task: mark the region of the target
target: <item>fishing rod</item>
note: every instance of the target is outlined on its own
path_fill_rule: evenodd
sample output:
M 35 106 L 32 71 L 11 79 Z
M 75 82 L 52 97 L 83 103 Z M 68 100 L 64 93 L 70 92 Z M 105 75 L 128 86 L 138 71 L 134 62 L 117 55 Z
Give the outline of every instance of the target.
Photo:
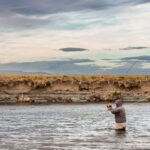
M 129 73 L 137 63 L 139 61 L 137 60 L 135 61 L 131 64 L 131 67 L 130 65 L 128 69 L 127 69 L 125 74 L 129 74 Z M 111 109 L 112 109 L 112 105 L 111 102 L 107 102 L 109 103 L 106 105 L 108 110 Z M 134 103 L 138 103 L 143 101 L 145 100 L 142 100 L 140 101 Z
M 131 63 L 131 67 L 130 65 L 126 72 L 126 74 L 130 74 L 129 73 L 138 61 L 139 60 L 135 61 L 134 61 L 132 65 Z

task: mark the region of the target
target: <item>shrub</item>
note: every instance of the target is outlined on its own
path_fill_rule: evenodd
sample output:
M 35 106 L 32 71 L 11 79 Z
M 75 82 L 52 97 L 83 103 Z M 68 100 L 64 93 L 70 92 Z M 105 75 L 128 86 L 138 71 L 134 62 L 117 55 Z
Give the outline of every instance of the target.
M 112 93 L 112 100 L 122 99 L 122 95 L 120 91 L 114 91 L 116 92 Z

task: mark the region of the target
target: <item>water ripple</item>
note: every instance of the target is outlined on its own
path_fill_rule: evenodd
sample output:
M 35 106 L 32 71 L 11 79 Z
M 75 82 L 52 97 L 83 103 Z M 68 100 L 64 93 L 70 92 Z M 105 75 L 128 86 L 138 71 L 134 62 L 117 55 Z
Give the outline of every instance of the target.
M 126 104 L 125 107 L 126 107 L 128 124 L 127 131 L 124 133 L 116 133 L 113 129 L 114 124 L 114 120 L 113 115 L 106 111 L 105 105 L 101 104 L 91 104 L 87 105 L 60 105 L 38 106 L 0 106 L 0 149 L 5 150 L 47 150 L 51 149 L 68 150 L 80 150 L 78 149 L 88 150 L 92 149 L 97 150 L 101 149 L 105 150 L 122 149 L 126 150 L 149 149 L 150 145 L 150 113 L 149 104 Z

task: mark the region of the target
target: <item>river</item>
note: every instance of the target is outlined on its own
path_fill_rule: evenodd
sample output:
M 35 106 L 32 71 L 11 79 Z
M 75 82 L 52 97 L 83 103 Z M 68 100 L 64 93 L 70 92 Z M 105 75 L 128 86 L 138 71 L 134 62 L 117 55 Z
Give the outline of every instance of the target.
M 113 129 L 114 123 L 114 116 L 107 111 L 104 104 L 79 104 L 71 105 L 73 104 L 61 105 L 34 105 L 0 106 L 0 149 L 3 150 L 55 150 L 91 150 L 114 150 L 118 149 L 129 150 L 146 150 L 150 149 L 150 104 L 144 103 L 137 103 L 133 104 L 125 104 L 127 115 L 127 129 L 125 133 L 118 133 Z

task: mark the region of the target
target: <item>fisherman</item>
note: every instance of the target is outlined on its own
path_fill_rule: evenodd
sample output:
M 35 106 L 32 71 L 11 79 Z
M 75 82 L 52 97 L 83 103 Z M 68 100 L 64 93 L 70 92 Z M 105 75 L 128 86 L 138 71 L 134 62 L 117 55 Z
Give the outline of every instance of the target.
M 125 108 L 122 106 L 123 102 L 120 98 L 119 100 L 117 100 L 115 101 L 116 107 L 117 108 L 112 108 L 112 105 L 110 104 L 107 105 L 108 111 L 109 111 L 113 114 L 115 115 L 115 122 L 116 122 L 115 126 L 115 130 L 125 130 L 126 128 L 126 117 Z

